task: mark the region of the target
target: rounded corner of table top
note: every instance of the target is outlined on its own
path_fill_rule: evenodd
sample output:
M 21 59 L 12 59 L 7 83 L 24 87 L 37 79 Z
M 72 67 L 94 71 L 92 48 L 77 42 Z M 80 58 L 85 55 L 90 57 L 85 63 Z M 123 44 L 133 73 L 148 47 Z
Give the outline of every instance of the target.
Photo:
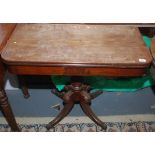
M 9 65 L 10 63 L 10 61 L 6 59 L 5 60 L 4 51 L 2 49 L 0 56 L 1 61 L 5 64 Z

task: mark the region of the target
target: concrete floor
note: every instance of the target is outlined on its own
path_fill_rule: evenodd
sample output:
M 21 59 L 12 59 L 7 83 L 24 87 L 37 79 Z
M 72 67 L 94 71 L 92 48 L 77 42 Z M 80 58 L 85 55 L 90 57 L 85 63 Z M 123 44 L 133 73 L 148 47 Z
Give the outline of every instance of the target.
M 124 115 L 145 114 L 155 114 L 155 108 L 154 110 L 153 106 L 155 103 L 155 96 L 151 88 L 147 88 L 134 92 L 127 93 L 123 92 L 124 93 L 118 92 L 105 92 L 101 95 L 95 99 L 93 101 L 91 106 L 94 111 L 97 115 L 105 116 L 112 115 Z M 13 109 L 14 113 L 17 117 L 44 117 L 55 116 L 59 111 L 51 107 L 58 104 L 61 107 L 63 107 L 61 99 L 52 94 L 51 95 L 50 89 L 29 89 L 31 96 L 29 99 L 25 99 L 23 96 L 22 92 L 19 90 L 6 90 L 11 105 Z M 70 114 L 70 116 L 84 116 L 84 114 L 81 109 L 79 105 L 75 105 L 75 106 Z

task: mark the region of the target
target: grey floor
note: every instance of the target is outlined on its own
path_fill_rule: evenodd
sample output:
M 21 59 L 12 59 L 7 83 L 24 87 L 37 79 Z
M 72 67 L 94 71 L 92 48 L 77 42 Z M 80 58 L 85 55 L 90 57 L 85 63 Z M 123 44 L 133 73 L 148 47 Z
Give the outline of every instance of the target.
M 91 106 L 95 113 L 98 115 L 106 116 L 111 115 L 120 115 L 141 114 L 155 114 L 155 109 L 150 107 L 154 105 L 155 105 L 155 95 L 153 90 L 149 87 L 135 92 L 126 93 L 116 92 L 105 92 L 101 95 L 95 99 L 93 101 Z M 62 103 L 61 99 L 57 98 L 55 95 L 51 94 L 50 89 L 29 89 L 31 96 L 29 99 L 25 99 L 23 96 L 22 92 L 19 90 L 6 90 L 11 105 L 15 115 L 18 117 L 48 117 L 55 116 L 59 111 L 54 108 L 51 107 L 58 104 L 60 104 L 60 105 L 62 109 Z M 84 116 L 84 114 L 79 106 L 80 105 L 75 105 L 75 106 L 70 114 L 70 116 Z M 0 116 L 2 116 L 1 112 Z

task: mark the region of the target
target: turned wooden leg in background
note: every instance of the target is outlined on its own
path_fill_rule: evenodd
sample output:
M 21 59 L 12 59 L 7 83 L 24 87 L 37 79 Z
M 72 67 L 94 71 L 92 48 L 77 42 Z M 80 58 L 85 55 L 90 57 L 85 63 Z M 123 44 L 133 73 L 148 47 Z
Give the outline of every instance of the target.
M 18 79 L 19 85 L 23 93 L 24 97 L 25 99 L 26 97 L 26 99 L 30 97 L 29 90 L 28 92 L 28 87 L 26 83 L 26 77 L 22 75 L 18 75 Z
M 3 113 L 7 121 L 10 126 L 12 131 L 20 131 L 20 130 L 17 124 L 15 119 L 11 108 L 9 104 L 8 99 L 7 97 L 4 89 L 0 87 L 0 105 Z

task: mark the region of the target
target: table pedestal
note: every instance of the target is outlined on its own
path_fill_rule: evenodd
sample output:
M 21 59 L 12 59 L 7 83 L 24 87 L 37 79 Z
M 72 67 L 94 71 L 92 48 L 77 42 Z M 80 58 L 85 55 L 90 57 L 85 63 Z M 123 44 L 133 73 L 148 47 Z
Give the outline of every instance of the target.
M 66 116 L 67 116 L 74 106 L 74 104 L 80 104 L 81 107 L 83 111 L 87 116 L 104 130 L 106 130 L 107 127 L 104 122 L 101 121 L 95 114 L 92 110 L 90 106 L 91 104 L 91 100 L 95 98 L 102 93 L 102 91 L 98 91 L 91 93 L 90 90 L 90 86 L 88 85 L 86 85 L 80 82 L 74 82 L 69 85 L 65 86 L 64 91 L 60 92 L 56 89 L 52 89 L 52 93 L 54 93 L 54 94 L 62 99 L 64 103 L 64 107 L 61 112 L 57 115 L 57 117 L 53 120 L 46 126 L 48 130 L 53 127 L 58 123 Z

